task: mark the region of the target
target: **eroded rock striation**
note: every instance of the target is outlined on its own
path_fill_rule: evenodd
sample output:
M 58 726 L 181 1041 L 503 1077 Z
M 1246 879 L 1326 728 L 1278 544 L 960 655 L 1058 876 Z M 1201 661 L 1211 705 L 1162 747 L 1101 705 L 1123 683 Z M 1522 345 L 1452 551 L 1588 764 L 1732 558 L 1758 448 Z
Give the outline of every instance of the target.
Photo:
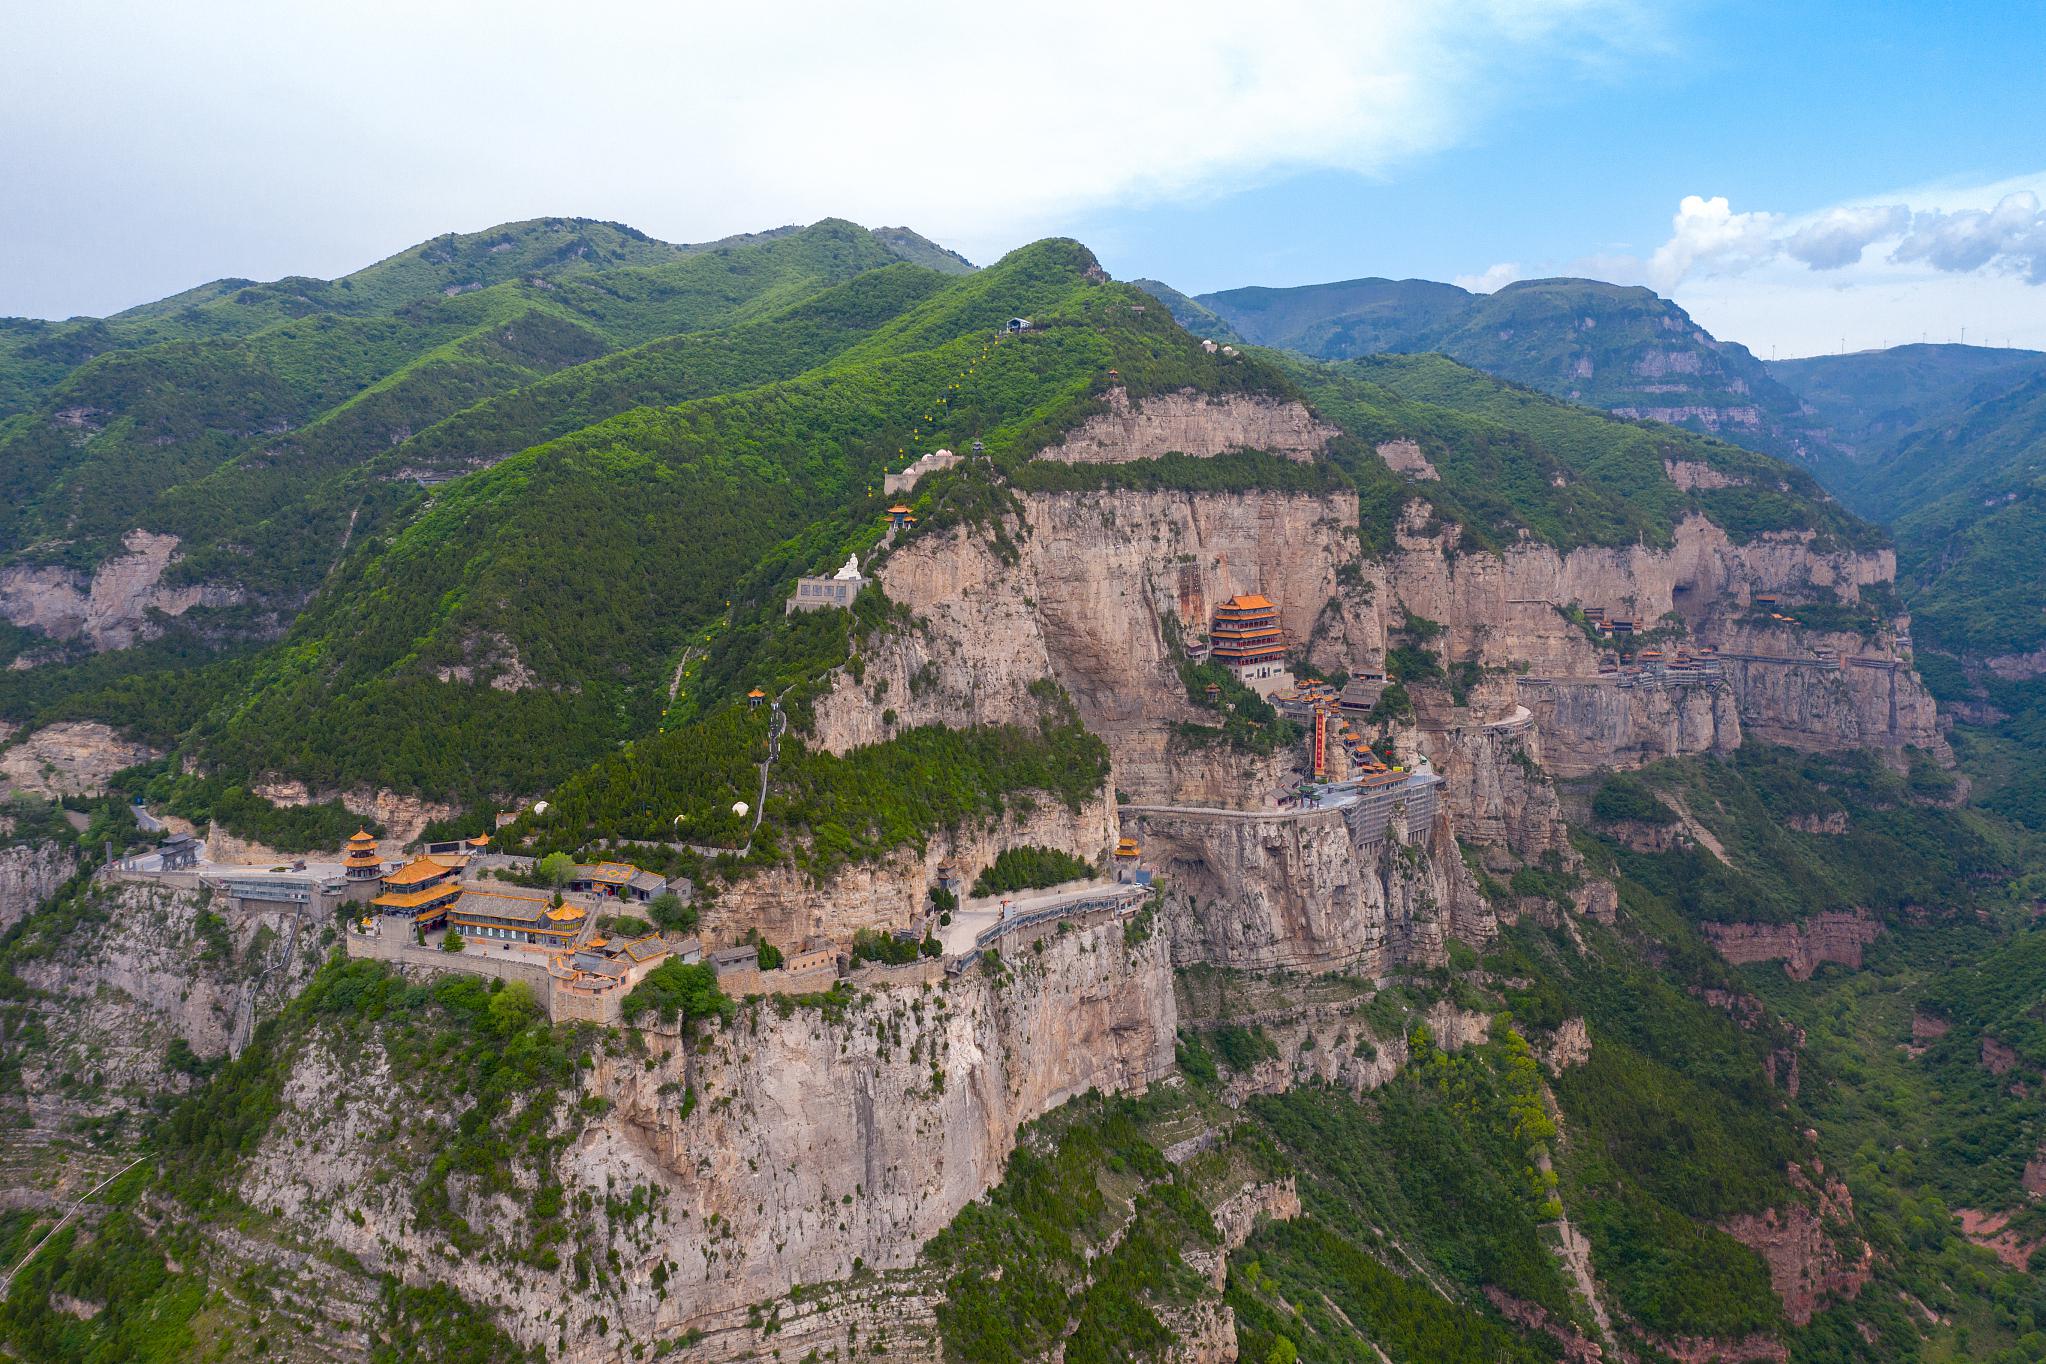
M 1126 389 L 1117 386 L 1106 393 L 1107 412 L 1088 419 L 1057 445 L 1042 451 L 1038 457 L 1068 463 L 1113 463 L 1160 457 L 1170 453 L 1209 457 L 1235 450 L 1257 450 L 1307 462 L 1342 432 L 1318 419 L 1302 403 L 1249 394 L 1208 395 L 1189 389 L 1131 400 Z

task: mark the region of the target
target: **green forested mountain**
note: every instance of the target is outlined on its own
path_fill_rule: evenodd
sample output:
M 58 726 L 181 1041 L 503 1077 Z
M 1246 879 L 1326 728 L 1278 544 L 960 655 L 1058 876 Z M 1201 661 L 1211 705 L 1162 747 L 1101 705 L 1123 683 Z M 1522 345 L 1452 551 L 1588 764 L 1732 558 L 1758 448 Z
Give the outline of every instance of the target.
M 268 1254 L 359 1292 L 378 1263 L 376 1301 L 341 1300 L 380 1361 L 654 1356 L 802 1332 L 805 1305 L 865 1294 L 892 1331 L 912 1290 L 935 1314 L 915 1358 L 1162 1360 L 1200 1324 L 1174 1310 L 1227 1305 L 1227 1340 L 1248 1360 L 1543 1361 L 1600 1357 L 1598 1338 L 1637 1358 L 2021 1362 L 2046 1351 L 2046 1300 L 2028 1266 L 2046 1223 L 2024 1192 L 2043 1132 L 2031 1079 L 2046 1063 L 2035 837 L 1978 807 L 1930 752 L 1797 752 L 1754 745 L 1553 784 L 1531 748 L 1492 755 L 1500 786 L 1557 796 L 1552 843 L 1523 858 L 1505 844 L 1385 847 L 1378 875 L 1446 861 L 1485 940 L 1397 958 L 1382 979 L 1180 961 L 1162 904 L 953 962 L 953 976 L 736 1004 L 707 965 L 664 965 L 639 997 L 681 1033 L 550 1024 L 530 990 L 342 956 L 354 909 L 297 937 L 301 989 L 227 1056 L 167 1047 L 171 1089 L 145 1090 L 136 1055 L 49 1079 L 34 1071 L 66 1013 L 103 1004 L 48 985 L 92 934 L 160 932 L 257 1000 L 277 932 L 167 895 L 138 912 L 83 874 L 0 937 L 0 1097 L 28 1134 L 61 1096 L 77 1150 L 145 1155 L 85 1234 L 60 1234 L 0 1304 L 0 1342 L 33 1360 L 268 1356 L 301 1302 Z M 1646 294 L 1545 281 L 1481 301 L 1442 286 L 1346 286 L 1322 356 L 1202 337 L 1310 337 L 1315 298 L 1240 299 L 1227 330 L 1105 275 L 1084 245 L 1048 239 L 973 272 L 911 233 L 835 222 L 702 248 L 667 247 L 618 228 L 551 222 L 429 244 L 332 286 L 219 287 L 76 331 L 187 327 L 70 361 L 15 337 L 10 380 L 31 405 L 4 420 L 25 495 L 5 515 L 9 568 L 94 565 L 135 525 L 181 536 L 177 581 L 236 583 L 248 601 L 97 657 L 16 630 L 0 717 L 105 720 L 169 751 L 125 776 L 62 847 L 125 833 L 129 797 L 294 851 L 329 847 L 359 819 L 333 801 L 279 811 L 251 789 L 276 776 L 355 802 L 368 788 L 448 802 L 505 848 L 608 857 L 690 877 L 696 902 L 647 908 L 668 929 L 709 916 L 773 871 L 790 901 L 904 847 L 1097 808 L 1112 794 L 1108 746 L 1049 676 L 1010 724 L 900 726 L 838 754 L 815 743 L 819 690 L 850 678 L 878 709 L 895 703 L 864 662 L 919 620 L 873 585 L 848 610 L 785 615 L 790 580 L 874 550 L 886 519 L 882 475 L 939 446 L 987 452 L 905 495 L 922 520 L 896 542 L 974 525 L 997 560 L 1015 561 L 1019 493 L 1357 491 L 1355 571 L 1383 555 L 1410 500 L 1463 530 L 1456 551 L 1668 545 L 1682 517 L 1705 514 L 1736 540 L 1809 529 L 1819 550 L 1882 544 L 1800 465 L 1678 425 L 1613 418 L 1592 398 L 1389 344 L 1402 325 L 1539 375 L 1584 364 L 1618 406 L 1674 376 L 1724 398 L 1752 364 Z M 717 1298 L 719 1341 L 681 1332 L 741 1201 L 672 1208 L 735 1173 L 774 1103 L 731 1082 L 754 1059 L 807 1100 L 907 1064 L 917 1092 L 862 1090 L 861 1158 L 910 1105 L 1003 1082 L 982 1045 L 1050 988 L 1096 996 L 1143 960 L 1172 1009 L 1147 1094 L 1070 1098 L 1022 1136 L 997 1183 L 916 1254 L 864 1243 L 766 1304 Z M 2028 634 L 2022 583 L 1977 573 L 2030 543 L 1994 518 L 2026 506 L 2043 397 L 2033 384 L 1991 394 L 1898 445 L 1884 497 L 1927 497 L 1926 520 L 1900 513 L 1926 654 L 1979 659 Z M 1253 450 L 1089 466 L 1034 458 L 1079 422 L 1124 411 L 1116 387 L 1139 406 L 1164 394 L 1302 401 L 1340 433 L 1309 461 Z M 331 1207 L 283 1210 L 238 1182 L 293 1121 L 313 1148 L 340 1111 L 368 1160 Z M 854 1158 L 784 1229 L 834 1246 L 879 1176 Z M 1970 1238 L 1957 1212 L 2010 1219 L 2016 1263 Z M 547 1290 L 538 1311 L 469 1287 L 511 1270 Z M 53 807 L 4 815 L 18 842 L 72 828 Z M 0 1217 L 10 1263 L 50 1221 L 31 1208 Z M 1738 967 L 1714 948 L 1729 926 L 1782 947 Z M 417 1110 L 365 1117 L 394 1080 L 432 1091 Z M 1849 953 L 1806 952 L 1829 921 L 1869 931 Z M 1019 851 L 1052 878 L 1083 864 L 1036 846 Z M 864 923 L 853 949 L 919 954 Z M 1235 1201 L 1253 1193 L 1298 1215 L 1253 1220 Z M 2005 771 L 1993 791 L 2015 813 L 2025 789 Z M 1055 1048 L 1063 1018 L 1022 1027 Z
M 2036 756 L 2046 749 L 2046 681 L 2036 657 L 2046 645 L 2046 615 L 2038 585 L 2046 573 L 2046 356 L 2031 352 L 1948 346 L 1906 346 L 1891 350 L 1790 362 L 1777 372 L 1853 444 L 1820 463 L 1818 473 L 1845 503 L 1889 527 L 1898 553 L 1900 593 L 1913 618 L 1920 667 L 1941 700 L 1957 704 L 1955 743 L 1980 783 L 1984 804 L 2037 826 L 2046 823 L 2046 782 Z
M 1801 411 L 1799 402 L 1742 345 L 1716 340 L 1674 304 L 1646 289 L 1582 279 L 1521 280 L 1490 294 L 1474 294 L 1452 285 L 1422 280 L 1363 279 L 1290 288 L 1239 288 L 1188 298 L 1168 289 L 1158 295 L 1194 330 L 1216 318 L 1244 340 L 1333 361 L 1383 353 L 1439 352 L 1467 365 L 1561 398 L 1627 417 L 1649 419 L 1713 434 L 1781 457 L 1810 459 L 1829 448 L 1824 431 Z
M 207 289 L 103 322 L 63 325 L 102 330 L 118 343 L 46 384 L 33 407 L 0 423 L 0 456 L 16 474 L 15 494 L 0 512 L 0 561 L 92 569 L 135 528 L 178 535 L 181 555 L 166 581 L 215 585 L 244 599 L 240 612 L 211 620 L 203 610 L 184 623 L 217 639 L 272 633 L 296 610 L 353 533 L 365 533 L 407 498 L 416 474 L 488 459 L 642 402 L 663 402 L 784 375 L 822 356 L 838 334 L 917 294 L 906 273 L 787 322 L 783 332 L 672 355 L 627 355 L 601 372 L 504 406 L 467 409 L 515 394 L 550 375 L 659 339 L 765 320 L 914 248 L 908 233 L 888 242 L 840 220 L 702 248 L 670 247 L 621 228 L 547 219 L 470 237 L 437 239 L 340 281 Z M 460 429 L 434 432 L 414 469 L 403 456 L 370 463 L 461 413 Z M 0 366 L 0 383 L 33 388 L 40 372 L 26 362 Z
M 1737 536 L 1809 526 L 1830 543 L 1867 547 L 1877 542 L 1871 528 L 1834 504 L 1803 469 L 1737 445 L 1665 426 L 1613 420 L 1433 355 L 1383 355 L 1333 363 L 1282 360 L 1289 374 L 1366 449 L 1386 440 L 1414 440 L 1439 477 L 1422 483 L 1394 477 L 1379 459 L 1358 450 L 1344 464 L 1361 487 L 1376 491 L 1375 520 L 1386 525 L 1399 502 L 1417 496 L 1431 502 L 1485 546 L 1508 544 L 1523 530 L 1555 546 L 1667 544 L 1675 524 L 1687 513 L 1702 513 Z M 1665 466 L 1676 460 L 1704 465 L 1729 480 L 1729 487 L 1679 489 Z
M 2037 352 L 1946 344 L 1915 344 L 1843 355 L 1826 355 L 1767 362 L 1768 373 L 1800 397 L 1848 450 L 1836 454 L 1846 473 L 1858 462 L 1854 453 L 1873 458 L 1891 441 L 1966 403 L 1971 393 L 2046 367 L 2046 356 Z

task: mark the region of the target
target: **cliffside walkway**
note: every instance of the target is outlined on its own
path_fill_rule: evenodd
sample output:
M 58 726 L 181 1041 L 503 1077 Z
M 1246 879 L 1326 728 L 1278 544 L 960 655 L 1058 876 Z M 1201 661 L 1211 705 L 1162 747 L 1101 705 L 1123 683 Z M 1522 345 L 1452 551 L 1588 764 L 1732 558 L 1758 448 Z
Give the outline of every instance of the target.
M 1273 810 L 1246 810 L 1234 808 L 1131 803 L 1117 805 L 1118 816 L 1175 818 L 1240 823 L 1283 823 L 1329 812 L 1340 812 L 1354 837 L 1362 844 L 1382 840 L 1396 810 L 1403 811 L 1408 837 L 1423 841 L 1433 832 L 1442 781 L 1422 759 L 1417 766 L 1400 782 L 1349 781 L 1321 787 L 1311 802 Z
M 1005 916 L 1003 902 L 985 903 L 969 908 L 966 902 L 953 914 L 951 923 L 938 930 L 949 972 L 955 974 L 967 968 L 979 955 L 1012 933 L 1067 917 L 1103 911 L 1133 912 L 1149 894 L 1148 886 L 1118 882 L 1091 882 L 1065 889 L 1007 899 Z

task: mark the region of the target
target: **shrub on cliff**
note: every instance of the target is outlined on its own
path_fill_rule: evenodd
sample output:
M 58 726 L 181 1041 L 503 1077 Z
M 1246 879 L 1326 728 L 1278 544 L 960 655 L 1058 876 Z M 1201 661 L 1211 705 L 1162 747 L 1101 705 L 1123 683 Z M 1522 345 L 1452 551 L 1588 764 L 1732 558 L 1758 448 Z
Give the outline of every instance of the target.
M 1047 887 L 1092 876 L 1093 868 L 1082 860 L 1060 850 L 1031 845 L 1003 849 L 989 867 L 983 870 L 975 880 L 971 893 L 976 898 L 1024 889 Z
M 702 1018 L 730 1019 L 737 1007 L 718 987 L 714 970 L 707 963 L 686 964 L 672 958 L 653 969 L 622 1001 L 623 1017 L 633 1023 L 651 1011 L 662 1023 L 689 1022 Z

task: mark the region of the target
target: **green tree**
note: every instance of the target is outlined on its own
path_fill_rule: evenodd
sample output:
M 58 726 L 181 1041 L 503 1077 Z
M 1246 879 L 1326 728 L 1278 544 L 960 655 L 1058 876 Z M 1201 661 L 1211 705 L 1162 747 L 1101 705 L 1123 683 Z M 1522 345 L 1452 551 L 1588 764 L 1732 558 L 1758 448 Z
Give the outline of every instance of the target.
M 664 1023 L 710 1018 L 729 1019 L 737 1006 L 717 988 L 715 969 L 704 963 L 686 964 L 672 958 L 655 968 L 627 995 L 622 1004 L 623 1017 L 632 1022 L 651 1010 Z
M 444 934 L 441 944 L 441 950 L 448 953 L 458 953 L 464 950 L 465 944 L 464 940 L 457 929 L 450 926 Z
M 510 981 L 490 996 L 487 1013 L 492 1028 L 499 1036 L 508 1036 L 518 1031 L 531 1021 L 539 1017 L 542 1011 L 531 986 L 523 981 Z
M 648 911 L 653 923 L 663 932 L 686 932 L 695 927 L 699 916 L 693 905 L 685 905 L 678 894 L 673 891 L 663 891 L 649 902 Z
M 546 883 L 558 890 L 567 884 L 574 872 L 575 862 L 567 853 L 556 851 L 548 854 L 539 859 L 535 867 L 536 874 Z

